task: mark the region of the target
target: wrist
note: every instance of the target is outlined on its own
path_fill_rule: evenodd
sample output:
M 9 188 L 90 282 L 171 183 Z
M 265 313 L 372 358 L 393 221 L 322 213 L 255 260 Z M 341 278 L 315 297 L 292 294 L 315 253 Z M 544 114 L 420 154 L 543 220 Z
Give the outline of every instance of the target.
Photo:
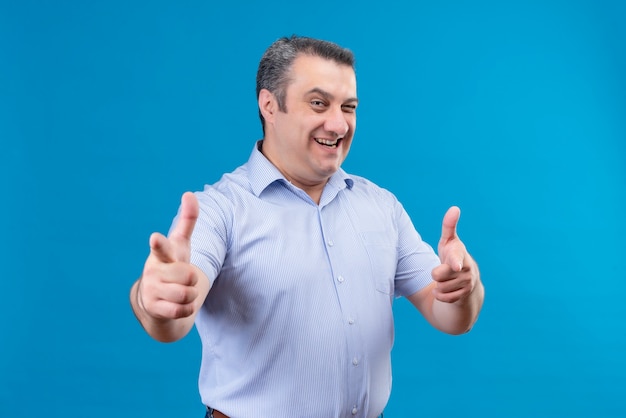
M 146 317 L 147 313 L 144 305 L 142 296 L 141 291 L 141 283 L 142 279 L 140 277 L 134 284 L 131 290 L 131 296 L 130 301 L 133 312 L 139 321 L 142 322 L 142 319 Z

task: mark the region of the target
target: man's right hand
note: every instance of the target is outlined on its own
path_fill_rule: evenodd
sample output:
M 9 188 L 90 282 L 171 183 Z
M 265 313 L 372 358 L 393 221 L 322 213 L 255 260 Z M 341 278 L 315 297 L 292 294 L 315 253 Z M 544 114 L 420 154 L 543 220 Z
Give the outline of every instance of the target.
M 131 302 L 138 318 L 148 333 L 158 340 L 169 341 L 181 338 L 192 327 L 195 314 L 201 305 L 208 292 L 208 280 L 201 270 L 190 264 L 190 239 L 199 213 L 198 200 L 192 192 L 183 194 L 178 221 L 168 238 L 159 233 L 153 233 L 150 238 L 150 253 L 146 261 L 141 278 L 137 281 L 131 294 Z M 183 322 L 176 327 L 175 322 Z

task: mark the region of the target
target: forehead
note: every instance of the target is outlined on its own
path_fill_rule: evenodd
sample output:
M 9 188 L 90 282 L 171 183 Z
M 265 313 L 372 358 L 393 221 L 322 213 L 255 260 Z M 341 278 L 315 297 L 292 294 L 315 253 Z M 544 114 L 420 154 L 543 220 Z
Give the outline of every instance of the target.
M 350 65 L 341 64 L 335 61 L 316 56 L 304 54 L 300 54 L 294 61 L 290 70 L 288 92 L 294 94 L 300 94 L 315 88 L 321 89 L 331 93 L 339 98 L 356 97 L 356 78 L 354 70 Z

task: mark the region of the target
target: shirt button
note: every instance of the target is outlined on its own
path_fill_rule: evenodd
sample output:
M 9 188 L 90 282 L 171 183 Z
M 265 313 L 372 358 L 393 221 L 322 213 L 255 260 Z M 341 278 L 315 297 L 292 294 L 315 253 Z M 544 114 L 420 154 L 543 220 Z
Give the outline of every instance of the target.
M 358 365 L 358 360 L 355 356 L 355 358 L 353 358 L 352 363 L 355 367 L 356 366 Z
M 353 407 L 352 412 L 351 410 L 352 415 L 356 415 L 358 411 L 356 407 L 357 406 Z
M 349 317 L 348 322 L 350 325 L 354 324 L 354 319 L 350 318 Z
M 344 280 L 343 275 L 342 277 L 341 275 L 337 277 L 337 279 L 341 284 Z
M 332 247 L 334 244 L 335 243 L 331 240 L 327 240 L 329 241 L 327 242 L 328 246 Z

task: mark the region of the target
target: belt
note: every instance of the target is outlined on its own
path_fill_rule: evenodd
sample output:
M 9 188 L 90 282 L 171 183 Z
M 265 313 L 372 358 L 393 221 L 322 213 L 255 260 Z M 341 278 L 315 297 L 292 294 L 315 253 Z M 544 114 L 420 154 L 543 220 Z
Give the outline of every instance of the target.
M 207 407 L 207 411 L 206 416 L 205 418 L 228 418 L 228 417 L 219 411 L 216 410 L 210 407 Z
M 206 416 L 205 418 L 228 418 L 227 416 L 220 412 L 210 407 L 207 407 L 207 411 Z M 383 418 L 383 414 L 381 412 L 381 416 L 380 414 L 379 418 Z

